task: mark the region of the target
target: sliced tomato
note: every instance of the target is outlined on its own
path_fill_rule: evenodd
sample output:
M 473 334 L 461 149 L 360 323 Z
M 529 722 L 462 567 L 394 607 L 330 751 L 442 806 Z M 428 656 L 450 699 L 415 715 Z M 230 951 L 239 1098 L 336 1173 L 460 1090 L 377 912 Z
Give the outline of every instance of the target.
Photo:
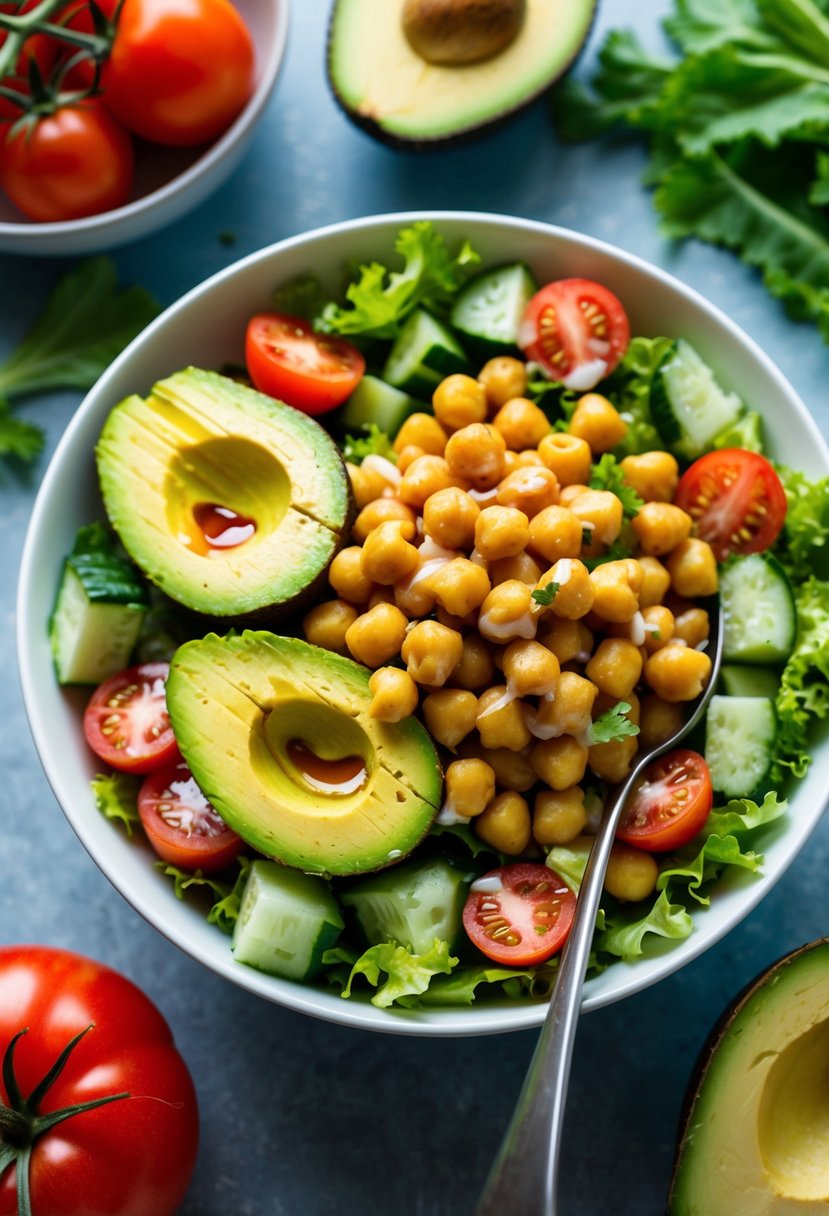
M 483 889 L 471 889 L 464 906 L 463 922 L 467 935 L 475 946 L 493 961 L 521 966 L 541 963 L 561 949 L 569 934 L 576 905 L 576 897 L 559 875 L 545 865 L 533 863 L 516 863 L 499 868 L 484 876 Z
M 787 509 L 785 490 L 771 463 L 763 455 L 738 448 L 711 451 L 693 463 L 679 480 L 673 501 L 694 518 L 696 535 L 710 544 L 719 562 L 730 555 L 760 552 L 770 547 L 782 529 Z
M 138 794 L 138 809 L 144 829 L 153 848 L 162 859 L 182 868 L 212 873 L 225 869 L 241 851 L 244 841 L 228 827 L 200 789 L 185 761 L 180 758 L 147 776 Z
M 315 333 L 309 323 L 299 318 L 277 313 L 255 315 L 248 324 L 246 339 L 246 359 L 249 374 L 255 386 L 261 391 L 309 414 L 325 413 L 343 403 L 356 387 L 365 370 L 365 359 L 357 349 L 341 338 Z
M 704 757 L 690 749 L 677 749 L 654 761 L 635 785 L 627 803 L 617 835 L 620 840 L 649 852 L 670 852 L 690 842 L 703 828 L 712 807 L 713 795 L 710 772 Z
M 615 295 L 606 288 L 592 280 L 571 278 L 549 283 L 529 300 L 519 330 L 519 345 L 528 359 L 539 363 L 552 378 L 577 391 L 588 391 L 612 371 L 626 351 L 630 340 L 630 326 L 624 307 Z
M 137 665 L 124 670 L 101 684 L 92 695 L 85 712 L 83 721 L 86 740 L 91 749 L 112 768 L 141 774 L 149 772 L 167 763 L 179 754 L 166 706 L 165 686 L 170 664 L 159 662 Z

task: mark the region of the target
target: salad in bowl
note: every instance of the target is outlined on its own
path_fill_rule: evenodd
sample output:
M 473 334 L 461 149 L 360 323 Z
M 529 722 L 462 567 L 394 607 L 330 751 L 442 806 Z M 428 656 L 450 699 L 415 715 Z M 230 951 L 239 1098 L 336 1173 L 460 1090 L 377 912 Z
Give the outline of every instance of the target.
M 259 253 L 211 280 L 160 317 L 115 364 L 86 401 L 51 465 L 33 517 L 20 584 L 23 683 L 36 740 L 61 803 L 95 858 L 129 899 L 171 938 L 240 984 L 305 1011 L 359 1025 L 416 1033 L 478 1033 L 540 1023 L 607 788 L 624 779 L 639 749 L 670 737 L 708 681 L 710 615 L 719 597 L 725 614 L 725 664 L 702 729 L 650 767 L 629 801 L 608 872 L 584 1003 L 609 1002 L 682 965 L 746 914 L 792 858 L 819 816 L 825 792 L 810 760 L 821 750 L 829 642 L 829 585 L 817 577 L 829 519 L 829 458 L 804 406 L 744 334 L 673 279 L 597 243 L 541 225 L 481 216 L 396 216 L 339 226 Z M 76 740 L 68 769 L 56 763 L 55 726 Z M 71 488 L 72 515 L 53 536 L 59 496 Z M 38 593 L 54 605 L 49 622 L 31 612 Z

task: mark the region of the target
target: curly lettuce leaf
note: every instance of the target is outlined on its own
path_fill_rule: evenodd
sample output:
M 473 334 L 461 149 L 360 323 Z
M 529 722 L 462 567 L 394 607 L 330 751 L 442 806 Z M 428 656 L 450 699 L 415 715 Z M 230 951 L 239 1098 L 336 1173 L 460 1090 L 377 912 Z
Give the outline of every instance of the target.
M 240 856 L 236 862 L 239 868 L 235 880 L 231 881 L 224 875 L 205 874 L 200 870 L 190 871 L 162 861 L 155 863 L 160 872 L 173 880 L 175 896 L 182 901 L 190 891 L 203 891 L 212 896 L 214 900 L 207 914 L 208 923 L 215 924 L 223 933 L 231 934 L 238 917 L 242 894 L 251 862 L 248 857 Z
M 239 871 L 235 882 L 227 894 L 221 895 L 211 907 L 207 916 L 208 923 L 214 924 L 224 933 L 231 934 L 238 919 L 242 899 L 251 863 L 251 859 L 241 854 L 237 859 Z
M 40 453 L 44 445 L 45 437 L 41 428 L 14 415 L 7 400 L 0 398 L 0 456 L 11 456 L 25 462 L 33 461 Z
M 707 821 L 705 830 L 721 837 L 731 836 L 742 837 L 780 818 L 787 813 L 788 805 L 787 800 L 781 800 L 776 792 L 772 791 L 766 794 L 761 804 L 746 798 L 730 800 L 725 807 L 716 808 L 712 810 Z
M 418 1001 L 422 1007 L 470 1005 L 476 1000 L 479 988 L 483 986 L 487 992 L 500 988 L 505 995 L 513 999 L 527 997 L 538 999 L 546 998 L 551 991 L 559 960 L 553 959 L 547 965 L 514 970 L 494 965 L 477 967 L 473 966 L 459 966 L 447 977 L 439 975 L 434 978 Z
M 674 340 L 666 337 L 647 338 L 634 336 L 624 357 L 604 385 L 604 391 L 613 402 L 627 424 L 627 431 L 622 441 L 613 451 L 618 457 L 663 448 L 664 444 L 653 422 L 650 411 L 650 397 L 652 381 L 657 368 L 674 345 Z
M 632 126 L 646 129 L 657 116 L 661 92 L 674 67 L 674 60 L 654 56 L 647 52 L 631 30 L 619 30 L 609 34 L 598 55 L 599 69 L 588 90 L 576 77 L 566 76 L 552 94 L 552 112 L 558 135 L 564 141 L 578 141 L 601 135 L 622 121 Z
M 782 540 L 775 551 L 795 587 L 816 572 L 821 575 L 829 564 L 829 551 L 826 546 L 829 538 L 829 477 L 814 482 L 801 472 L 778 465 L 777 470 L 786 493 L 787 511 Z
M 810 765 L 809 733 L 812 722 L 829 717 L 829 583 L 812 577 L 796 591 L 796 603 L 798 627 L 795 647 L 781 675 L 780 687 L 775 703 L 780 731 L 777 743 L 777 754 L 771 777 L 772 783 L 777 785 L 788 776 L 804 777 Z
M 365 338 L 392 339 L 398 334 L 401 323 L 419 306 L 442 313 L 465 282 L 467 271 L 481 260 L 467 240 L 453 257 L 443 237 L 430 221 L 417 221 L 397 234 L 394 249 L 404 260 L 404 268 L 396 272 L 377 262 L 359 266 L 357 278 L 346 289 L 347 307 L 330 301 L 322 311 L 318 324 L 322 331 Z
M 626 482 L 624 472 L 614 454 L 608 452 L 602 455 L 598 462 L 594 465 L 588 483 L 590 488 L 610 491 L 621 501 L 625 518 L 635 518 L 645 502 L 634 488 Z
M 368 423 L 362 429 L 363 433 L 358 435 L 350 434 L 345 436 L 342 446 L 343 456 L 345 460 L 358 465 L 369 455 L 379 455 L 395 464 L 397 460 L 397 455 L 394 451 L 390 437 L 380 429 L 376 423 Z
M 662 891 L 643 916 L 638 905 L 617 906 L 611 910 L 605 909 L 605 929 L 598 934 L 594 944 L 598 956 L 605 954 L 620 958 L 625 961 L 632 961 L 644 953 L 643 942 L 648 935 L 681 940 L 689 936 L 693 927 L 692 918 L 684 906 L 672 902 L 668 889 Z
M 141 822 L 136 801 L 141 779 L 132 774 L 120 772 L 112 772 L 108 774 L 97 774 L 90 783 L 97 808 L 106 818 L 123 824 L 128 836 L 132 835 L 133 827 Z
M 433 977 L 440 974 L 449 975 L 459 960 L 450 955 L 448 942 L 435 938 L 432 948 L 424 954 L 414 954 L 409 948 L 392 941 L 371 946 L 353 962 L 349 977 L 341 994 L 344 999 L 350 997 L 355 979 L 361 975 L 377 990 L 371 998 L 372 1004 L 386 1009 L 395 1003 L 410 1007 L 415 1003 L 411 998 L 418 998 L 427 990 Z M 328 950 L 322 958 L 325 964 L 345 961 L 338 950 Z
M 305 273 L 297 276 L 280 285 L 272 294 L 272 302 L 274 309 L 278 312 L 303 319 L 312 322 L 321 314 L 326 302 L 326 297 L 319 279 L 311 273 Z

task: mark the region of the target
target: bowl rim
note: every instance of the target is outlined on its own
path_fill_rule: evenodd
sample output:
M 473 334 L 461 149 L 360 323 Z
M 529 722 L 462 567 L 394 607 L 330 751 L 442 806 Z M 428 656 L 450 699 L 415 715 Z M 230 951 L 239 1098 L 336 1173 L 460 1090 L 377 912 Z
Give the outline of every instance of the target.
M 210 173 L 257 123 L 275 86 L 286 50 L 289 24 L 289 0 L 267 0 L 275 9 L 276 19 L 273 37 L 260 58 L 260 47 L 256 51 L 257 82 L 253 93 L 233 123 L 184 170 L 148 193 L 108 211 L 78 219 L 38 223 L 33 221 L 0 220 L 0 240 L 15 237 L 26 240 L 28 248 L 39 241 L 48 244 L 61 237 L 100 234 L 103 240 L 109 230 L 128 220 L 132 222 L 154 208 L 171 200 Z
M 148 898 L 107 864 L 107 855 L 84 825 L 84 815 L 60 799 L 61 774 L 55 749 L 43 746 L 47 737 L 38 701 L 30 635 L 40 617 L 27 611 L 36 563 L 36 543 L 64 454 L 88 415 L 94 412 L 123 365 L 164 326 L 204 295 L 248 268 L 324 238 L 384 227 L 394 230 L 422 220 L 466 226 L 495 225 L 577 245 L 655 280 L 694 306 L 747 350 L 767 377 L 774 381 L 804 426 L 829 476 L 829 447 L 800 396 L 764 350 L 725 313 L 680 279 L 646 260 L 592 236 L 546 222 L 490 212 L 422 209 L 369 215 L 330 224 L 291 236 L 246 255 L 197 284 L 165 309 L 116 358 L 84 398 L 61 437 L 43 477 L 31 513 L 20 564 L 17 601 L 17 642 L 19 673 L 25 709 L 38 757 L 58 803 L 87 852 L 111 884 L 144 919 L 179 949 L 238 986 L 292 1010 L 352 1028 L 425 1037 L 447 1037 L 496 1034 L 540 1027 L 547 1009 L 546 1002 L 452 1007 L 418 1012 L 380 1009 L 368 1003 L 341 1001 L 336 993 L 284 980 L 235 964 L 229 945 L 224 960 L 208 956 L 195 941 L 182 941 L 169 929 Z M 643 990 L 685 966 L 715 944 L 753 910 L 794 860 L 829 802 L 828 786 L 821 805 L 810 820 L 787 818 L 785 829 L 787 851 L 772 872 L 735 876 L 741 891 L 740 905 L 704 934 L 690 936 L 661 955 L 646 975 L 637 963 L 614 962 L 612 971 L 619 981 L 612 991 L 588 994 L 582 1002 L 582 1011 L 603 1007 Z

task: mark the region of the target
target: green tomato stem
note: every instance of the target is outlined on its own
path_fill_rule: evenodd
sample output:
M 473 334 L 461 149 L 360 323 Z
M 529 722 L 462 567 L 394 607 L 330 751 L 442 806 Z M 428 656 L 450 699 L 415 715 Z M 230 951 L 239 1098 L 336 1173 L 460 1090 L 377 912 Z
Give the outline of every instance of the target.
M 6 40 L 0 50 L 0 80 L 14 75 L 18 60 L 27 39 L 37 33 L 43 33 L 74 46 L 88 50 L 91 57 L 102 58 L 108 53 L 112 39 L 102 37 L 96 33 L 90 34 L 55 23 L 50 20 L 65 4 L 67 0 L 43 0 L 28 12 L 13 14 L 0 13 L 0 31 L 6 31 Z

